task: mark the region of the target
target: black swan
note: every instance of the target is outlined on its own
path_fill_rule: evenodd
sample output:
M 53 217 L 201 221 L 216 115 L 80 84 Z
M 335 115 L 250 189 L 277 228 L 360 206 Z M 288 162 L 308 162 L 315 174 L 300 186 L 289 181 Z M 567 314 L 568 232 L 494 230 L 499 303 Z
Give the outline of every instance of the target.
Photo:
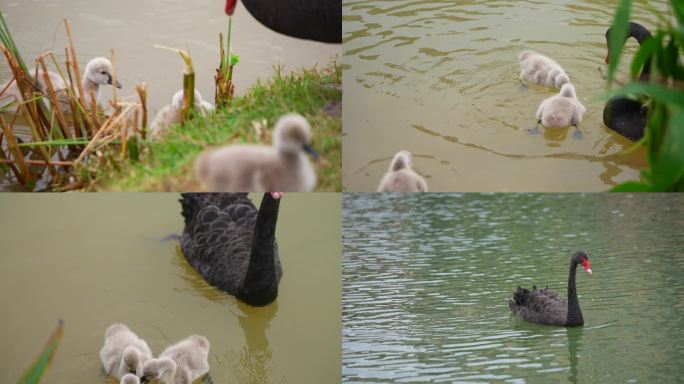
M 254 306 L 264 306 L 274 301 L 278 293 L 278 286 L 282 273 L 275 236 L 281 192 L 265 193 L 258 211 L 245 193 L 185 193 L 181 195 L 182 214 L 185 220 L 185 227 L 180 240 L 181 248 L 186 259 L 210 284 L 236 297 L 247 304 Z
M 509 301 L 509 306 L 512 312 L 527 321 L 540 324 L 556 325 L 572 327 L 575 326 L 582 326 L 584 322 L 576 290 L 575 277 L 578 264 L 581 264 L 588 274 L 592 274 L 587 254 L 580 251 L 573 254 L 571 260 L 568 281 L 568 299 L 567 303 L 558 295 L 547 288 L 543 289 L 538 289 L 534 285 L 532 291 L 518 287 Z
M 274 31 L 292 37 L 328 43 L 342 43 L 342 0 L 242 0 L 245 7 L 253 17 L 265 26 Z M 225 13 L 232 15 L 238 0 L 226 0 Z
M 605 125 L 623 136 L 635 141 L 639 140 L 643 137 L 645 128 L 647 121 L 647 107 L 640 102 L 623 97 L 615 97 L 610 99 L 604 108 L 603 115 L 603 120 Z M 652 37 L 651 33 L 643 26 L 634 22 L 629 22 L 628 37 L 634 37 L 641 44 L 646 40 Z M 647 81 L 650 73 L 650 58 L 647 59 L 639 76 L 639 81 Z M 612 27 L 606 31 L 606 41 L 608 42 Z M 607 65 L 609 62 L 610 51 L 609 50 L 605 60 Z

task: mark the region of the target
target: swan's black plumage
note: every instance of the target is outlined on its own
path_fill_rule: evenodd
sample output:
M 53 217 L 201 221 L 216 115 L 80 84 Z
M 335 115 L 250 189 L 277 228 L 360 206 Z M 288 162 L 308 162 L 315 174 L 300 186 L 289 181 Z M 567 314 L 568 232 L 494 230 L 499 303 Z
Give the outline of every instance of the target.
M 638 141 L 643 137 L 647 119 L 647 109 L 641 102 L 622 97 L 615 97 L 610 99 L 604 108 L 603 115 L 603 120 L 605 125 L 620 134 L 634 141 Z M 634 22 L 629 22 L 628 37 L 633 37 L 641 44 L 648 39 L 652 37 L 651 33 L 643 26 Z M 650 74 L 650 57 L 645 62 L 639 77 L 639 81 L 647 81 Z M 612 30 L 612 26 L 606 32 L 607 43 Z
M 270 193 L 265 193 L 258 212 L 246 193 L 185 193 L 181 195 L 182 214 L 185 220 L 185 227 L 180 240 L 181 248 L 186 259 L 209 283 L 248 304 L 256 306 L 266 305 L 274 301 L 278 293 L 278 286 L 282 273 L 275 236 L 275 228 L 278 216 L 280 200 L 272 197 Z
M 568 281 L 568 300 L 567 302 L 557 294 L 547 288 L 543 289 L 537 289 L 535 285 L 531 291 L 520 287 L 514 292 L 513 296 L 509 301 L 509 306 L 512 312 L 524 320 L 540 324 L 567 326 L 580 326 L 584 324 L 583 317 L 577 296 L 575 280 L 577 266 L 582 263 L 589 274 L 591 272 L 587 255 L 582 251 L 574 253 L 571 259 Z
M 250 14 L 265 26 L 274 31 L 293 37 L 328 43 L 342 43 L 342 0 L 242 0 L 243 4 Z M 230 0 L 229 3 L 235 3 Z

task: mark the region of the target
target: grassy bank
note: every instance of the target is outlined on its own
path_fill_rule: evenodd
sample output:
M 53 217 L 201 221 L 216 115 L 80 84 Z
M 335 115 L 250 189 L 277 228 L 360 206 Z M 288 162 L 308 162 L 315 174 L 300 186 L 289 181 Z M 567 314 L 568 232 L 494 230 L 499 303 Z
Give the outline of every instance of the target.
M 193 163 L 197 155 L 205 149 L 229 144 L 250 143 L 270 145 L 272 129 L 277 119 L 285 113 L 296 112 L 306 116 L 312 127 L 313 139 L 312 146 L 322 155 L 314 164 L 318 178 L 316 191 L 341 191 L 341 116 L 329 116 L 324 110 L 325 106 L 342 101 L 340 62 L 335 61 L 326 67 L 307 69 L 285 74 L 280 68 L 276 68 L 273 76 L 265 82 L 257 82 L 242 96 L 234 98 L 227 109 L 203 118 L 198 116 L 183 127 L 175 126 L 162 141 L 144 143 L 142 149 L 145 153 L 140 162 L 129 162 L 124 165 L 100 165 L 85 190 L 100 191 L 176 191 L 197 190 L 199 186 L 193 177 Z

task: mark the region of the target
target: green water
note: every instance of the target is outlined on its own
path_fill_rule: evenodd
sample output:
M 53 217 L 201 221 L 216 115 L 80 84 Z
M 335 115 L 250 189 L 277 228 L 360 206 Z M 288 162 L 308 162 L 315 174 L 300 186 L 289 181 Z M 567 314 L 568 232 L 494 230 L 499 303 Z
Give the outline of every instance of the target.
M 566 194 L 559 195 L 517 194 L 426 194 L 422 195 L 354 194 L 343 196 L 343 357 L 343 382 L 504 382 L 521 383 L 680 382 L 684 374 L 684 277 L 684 195 Z M 586 325 L 575 329 L 530 324 L 511 315 L 507 301 L 516 286 L 546 286 L 566 296 L 569 257 L 575 250 L 585 250 L 589 256 L 594 275 L 578 270 L 577 287 Z
M 425 177 L 431 190 L 452 192 L 515 191 L 527 192 L 604 191 L 620 182 L 639 179 L 639 170 L 646 166 L 646 154 L 639 150 L 627 156 L 617 155 L 632 143 L 604 126 L 602 121 L 604 82 L 600 75 L 606 53 L 604 34 L 612 22 L 617 2 L 589 0 L 569 1 L 547 0 L 531 1 L 369 0 L 343 0 L 344 101 L 343 134 L 343 188 L 352 192 L 375 191 L 394 154 L 400 150 L 413 152 L 415 170 Z M 542 130 L 542 134 L 530 134 L 539 104 L 559 90 L 538 86 L 520 87 L 518 55 L 524 49 L 535 50 L 554 58 L 568 73 L 587 111 L 581 124 L 583 139 L 574 139 L 574 129 Z M 658 24 L 654 10 L 667 11 L 669 0 L 634 2 L 633 17 L 653 31 Z M 638 44 L 630 38 L 618 78 L 628 79 L 628 64 Z
M 177 251 L 174 241 L 161 243 L 158 238 L 182 231 L 183 226 L 177 194 L 100 194 L 5 195 L 0 199 L 0 237 L 2 266 L 0 270 L 0 306 L 2 313 L 0 332 L 0 383 L 15 383 L 35 357 L 60 317 L 65 323 L 64 337 L 52 367 L 44 379 L 44 383 L 114 383 L 100 373 L 99 353 L 106 327 L 114 322 L 124 322 L 147 341 L 154 353 L 158 354 L 167 346 L 191 334 L 202 334 L 210 340 L 210 375 L 215 383 L 339 383 L 340 371 L 340 194 L 284 194 L 276 233 L 283 269 L 277 302 L 263 308 L 252 308 L 206 284 Z

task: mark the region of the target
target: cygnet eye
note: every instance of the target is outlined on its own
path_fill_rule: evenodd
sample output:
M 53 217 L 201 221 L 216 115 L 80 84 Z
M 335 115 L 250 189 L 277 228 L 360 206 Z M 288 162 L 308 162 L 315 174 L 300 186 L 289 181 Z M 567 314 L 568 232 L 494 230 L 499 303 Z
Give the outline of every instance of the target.
M 101 74 L 105 75 L 106 73 L 106 71 L 102 71 Z

